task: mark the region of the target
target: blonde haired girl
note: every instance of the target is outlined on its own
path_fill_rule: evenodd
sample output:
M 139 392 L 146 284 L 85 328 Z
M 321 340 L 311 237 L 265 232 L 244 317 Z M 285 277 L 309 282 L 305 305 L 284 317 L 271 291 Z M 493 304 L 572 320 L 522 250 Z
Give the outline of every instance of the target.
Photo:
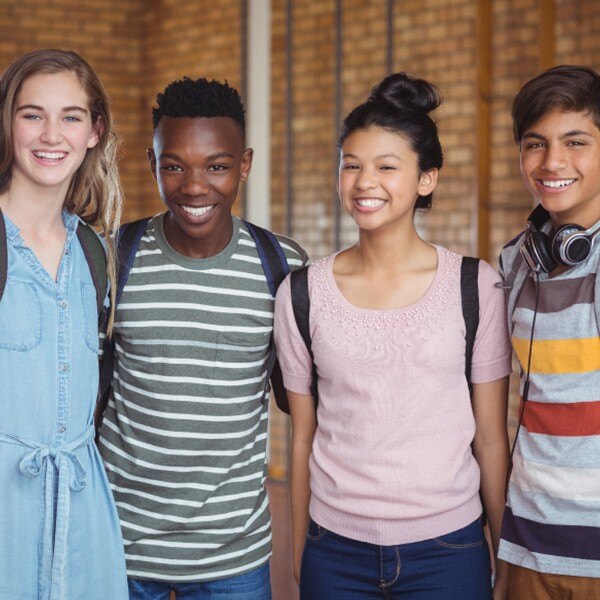
M 114 503 L 94 440 L 93 415 L 98 386 L 98 318 L 96 292 L 81 243 L 76 234 L 82 222 L 98 226 L 106 236 L 109 280 L 114 283 L 115 271 L 114 247 L 110 234 L 119 224 L 121 195 L 115 155 L 117 143 L 106 92 L 90 65 L 76 53 L 58 50 L 38 50 L 16 59 L 0 77 L 0 216 L 5 228 L 7 255 L 7 282 L 0 304 L 0 483 L 4 493 L 0 518 L 0 598 L 83 599 L 126 599 L 127 592 L 122 539 Z

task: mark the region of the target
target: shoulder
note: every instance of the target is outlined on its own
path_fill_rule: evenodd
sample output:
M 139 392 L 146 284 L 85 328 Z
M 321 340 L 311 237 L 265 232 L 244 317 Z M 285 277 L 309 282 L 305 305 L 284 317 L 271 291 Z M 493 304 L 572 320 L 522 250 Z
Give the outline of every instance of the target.
M 300 261 L 298 267 L 307 263 L 308 259 L 307 253 L 297 241 L 292 238 L 280 234 L 274 233 L 275 237 L 282 248 L 289 262 L 291 260 Z
M 130 229 L 135 228 L 143 227 L 144 232 L 154 230 L 160 223 L 160 221 L 163 217 L 164 213 L 161 213 L 150 217 L 146 217 L 127 222 L 122 224 L 119 230 L 121 234 L 125 231 Z
M 500 269 L 502 273 L 506 274 L 511 270 L 513 262 L 518 254 L 523 241 L 525 231 L 522 230 L 502 248 L 499 258 Z
M 308 260 L 306 251 L 293 239 L 284 235 L 276 233 L 243 220 L 239 218 L 240 227 L 240 231 L 252 238 L 247 226 L 248 225 L 257 229 L 262 229 L 269 232 L 274 236 L 284 253 L 291 270 L 294 270 L 306 264 Z
M 478 288 L 480 293 L 491 288 L 496 288 L 496 284 L 502 280 L 497 270 L 484 260 L 474 257 L 478 261 L 477 278 Z M 460 281 L 462 273 L 463 258 L 469 258 L 443 247 L 440 247 L 445 257 L 447 268 L 451 270 L 456 278 L 456 285 L 460 285 Z
M 77 231 L 77 236 L 82 245 L 86 243 L 91 244 L 93 248 L 101 248 L 106 254 L 106 239 L 93 227 L 85 222 L 81 218 L 77 217 L 76 225 Z
M 479 271 L 478 273 L 479 287 L 486 286 L 494 286 L 498 283 L 502 281 L 501 277 L 499 273 L 494 267 L 484 260 L 480 259 L 479 262 Z

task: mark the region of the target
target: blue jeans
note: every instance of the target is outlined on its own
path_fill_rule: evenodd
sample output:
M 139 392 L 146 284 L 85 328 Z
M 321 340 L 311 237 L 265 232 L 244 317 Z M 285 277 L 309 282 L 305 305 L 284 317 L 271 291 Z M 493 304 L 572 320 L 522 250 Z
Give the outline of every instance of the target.
M 401 600 L 491 600 L 491 575 L 489 551 L 479 519 L 464 528 L 430 540 L 394 546 L 379 546 L 346 538 L 325 529 L 311 520 L 309 526 L 301 565 L 300 596 L 302 600 L 365 600 L 370 599 Z
M 154 581 L 129 578 L 129 600 L 168 600 L 172 591 L 176 593 L 177 600 L 271 600 L 270 571 L 268 563 L 252 571 L 243 574 L 228 578 L 210 581 L 185 583 L 175 583 L 163 581 Z

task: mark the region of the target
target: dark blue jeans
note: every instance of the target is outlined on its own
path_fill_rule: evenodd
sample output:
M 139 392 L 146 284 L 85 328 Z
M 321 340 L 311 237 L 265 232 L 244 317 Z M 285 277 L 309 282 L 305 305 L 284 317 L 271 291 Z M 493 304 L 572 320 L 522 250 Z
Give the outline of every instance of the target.
M 464 528 L 433 539 L 395 546 L 380 546 L 353 540 L 336 534 L 323 528 L 311 520 L 309 528 L 301 566 L 300 594 L 302 600 L 362 600 L 375 599 L 396 600 L 491 600 L 491 575 L 489 551 L 479 519 Z
M 160 581 L 141 580 L 129 578 L 129 600 L 168 600 L 171 591 L 175 591 L 177 600 L 271 600 L 270 572 L 268 563 L 256 569 L 243 574 L 228 578 L 203 582 L 179 583 Z

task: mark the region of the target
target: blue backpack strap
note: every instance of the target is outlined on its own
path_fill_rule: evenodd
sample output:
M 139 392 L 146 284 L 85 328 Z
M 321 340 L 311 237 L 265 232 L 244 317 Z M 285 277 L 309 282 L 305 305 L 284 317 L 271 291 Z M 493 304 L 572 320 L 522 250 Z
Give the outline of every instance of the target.
M 290 271 L 285 254 L 275 235 L 271 232 L 248 222 L 243 221 L 255 243 L 267 281 L 272 296 L 275 297 L 277 289 L 285 277 Z
M 275 235 L 271 232 L 248 222 L 243 221 L 255 243 L 264 273 L 272 296 L 275 297 L 279 285 L 290 271 L 285 254 Z M 276 352 L 272 335 L 271 337 L 267 365 L 267 381 L 263 397 L 263 403 L 267 399 L 269 391 L 269 380 L 275 396 L 276 405 L 283 411 L 289 414 L 289 405 L 281 371 L 279 363 L 276 356 Z
M 118 305 L 132 266 L 143 235 L 145 233 L 150 217 L 126 224 L 119 229 L 116 246 L 117 246 L 118 275 L 117 282 L 116 305 Z
M 118 305 L 126 283 L 143 235 L 146 230 L 150 217 L 122 225 L 117 235 L 116 245 L 117 259 L 117 285 L 115 305 L 115 310 Z M 99 397 L 96 408 L 94 418 L 96 429 L 96 439 L 98 439 L 98 434 L 109 398 L 113 374 L 114 360 L 114 339 L 106 337 L 104 343 L 100 371 Z
M 479 259 L 471 257 L 463 257 L 461 267 L 461 281 L 460 279 L 462 311 L 466 327 L 465 362 L 465 375 L 471 391 L 471 373 L 473 349 L 474 343 L 479 322 L 479 298 L 478 281 Z
M 0 212 L 0 301 L 2 298 L 7 281 L 8 263 L 8 253 L 6 231 L 5 221 L 1 209 Z

